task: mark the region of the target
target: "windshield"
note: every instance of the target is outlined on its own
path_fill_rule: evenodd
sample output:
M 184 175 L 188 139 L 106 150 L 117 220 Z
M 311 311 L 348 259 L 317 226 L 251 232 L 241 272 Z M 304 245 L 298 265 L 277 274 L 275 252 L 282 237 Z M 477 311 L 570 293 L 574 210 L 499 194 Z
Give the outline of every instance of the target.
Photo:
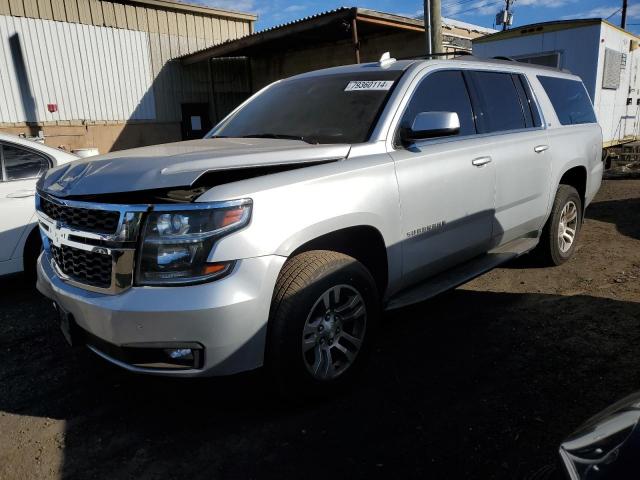
M 270 87 L 213 130 L 209 137 L 246 137 L 279 138 L 305 141 L 309 143 L 361 143 L 367 141 L 394 86 L 403 71 L 376 71 L 318 76 L 285 80 Z

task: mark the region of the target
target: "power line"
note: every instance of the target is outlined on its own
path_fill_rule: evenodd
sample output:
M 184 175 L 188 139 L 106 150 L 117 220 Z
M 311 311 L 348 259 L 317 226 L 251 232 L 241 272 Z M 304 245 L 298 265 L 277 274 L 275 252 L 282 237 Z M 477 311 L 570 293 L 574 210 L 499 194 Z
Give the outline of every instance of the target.
M 484 3 L 475 7 L 468 9 L 464 11 L 457 12 L 457 14 L 464 14 L 472 11 L 491 6 L 495 5 L 502 4 L 502 0 L 498 0 L 492 2 Z
M 448 7 L 446 8 L 454 7 L 466 4 L 479 2 L 480 4 L 475 7 L 471 8 L 470 11 L 473 10 L 487 6 L 491 4 L 488 1 L 483 3 L 483 0 L 462 0 L 456 2 L 444 4 L 443 3 L 443 7 Z M 501 3 L 499 2 L 492 2 L 495 3 Z
M 443 3 L 443 7 L 452 7 L 461 5 L 477 1 L 478 0 L 460 0 L 462 1 L 458 1 Z
M 608 17 L 607 16 L 605 20 L 608 20 L 614 16 L 622 10 L 622 7 L 619 8 L 610 15 Z
M 467 10 L 467 12 L 483 8 L 491 6 L 493 6 L 501 4 L 503 2 L 500 0 L 496 0 L 498 1 L 491 2 L 481 5 L 478 6 L 474 8 Z
M 456 16 L 466 14 L 482 8 L 490 7 L 495 5 L 502 4 L 502 0 L 496 0 L 492 1 L 486 0 L 480 0 L 480 4 L 474 7 L 463 10 L 458 11 L 452 14 Z M 443 5 L 443 7 L 449 7 L 452 5 L 458 5 L 475 2 L 479 0 L 463 0 L 453 4 Z

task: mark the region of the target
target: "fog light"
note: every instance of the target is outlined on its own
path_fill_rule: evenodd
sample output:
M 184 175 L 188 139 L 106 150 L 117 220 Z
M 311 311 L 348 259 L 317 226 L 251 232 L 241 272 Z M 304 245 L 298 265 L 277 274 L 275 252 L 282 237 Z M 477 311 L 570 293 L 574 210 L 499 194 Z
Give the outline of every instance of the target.
M 123 348 L 123 352 L 119 359 L 134 366 L 149 369 L 171 369 L 175 370 L 184 369 L 197 369 L 202 368 L 204 357 L 204 350 L 202 346 L 194 342 L 187 342 L 186 344 L 166 345 L 162 347 L 154 347 L 152 343 L 147 346 L 144 344 L 130 344 Z
M 167 352 L 170 358 L 175 359 L 193 359 L 193 353 L 192 349 L 186 348 L 182 348 L 184 349 L 173 349 L 167 350 Z

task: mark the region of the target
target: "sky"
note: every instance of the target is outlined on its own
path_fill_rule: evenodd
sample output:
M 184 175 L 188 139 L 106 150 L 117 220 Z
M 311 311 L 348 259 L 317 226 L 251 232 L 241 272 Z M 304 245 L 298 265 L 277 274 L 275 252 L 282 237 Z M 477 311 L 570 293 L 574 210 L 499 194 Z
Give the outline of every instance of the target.
M 263 29 L 311 15 L 343 6 L 355 6 L 414 17 L 423 14 L 422 1 L 400 0 L 353 0 L 352 4 L 330 0 L 316 1 L 294 0 L 185 0 L 191 3 L 198 3 L 209 6 L 254 13 L 258 14 L 257 30 Z M 512 8 L 514 15 L 514 26 L 552 20 L 575 18 L 606 18 L 619 25 L 620 19 L 619 11 L 622 1 L 598 0 L 515 0 Z M 504 5 L 504 0 L 441 0 L 443 16 L 487 27 L 493 27 L 495 15 Z M 640 34 L 640 3 L 631 0 L 629 4 L 627 20 L 629 30 Z

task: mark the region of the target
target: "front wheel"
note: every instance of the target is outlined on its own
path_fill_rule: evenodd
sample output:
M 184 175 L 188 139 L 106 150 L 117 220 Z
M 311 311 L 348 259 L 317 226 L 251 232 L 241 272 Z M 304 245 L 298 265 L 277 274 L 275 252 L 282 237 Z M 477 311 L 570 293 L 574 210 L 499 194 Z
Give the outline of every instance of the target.
M 542 260 L 545 264 L 560 265 L 570 259 L 576 248 L 576 242 L 582 223 L 582 201 L 576 189 L 568 185 L 560 185 L 556 194 L 551 214 L 544 228 L 540 241 L 539 252 Z
M 269 372 L 282 390 L 299 390 L 310 395 L 322 395 L 350 383 L 366 360 L 377 325 L 379 316 L 379 301 L 375 283 L 369 271 L 360 263 L 353 258 L 333 251 L 310 251 L 298 255 L 287 261 L 278 279 L 272 302 L 269 329 L 269 342 L 267 350 L 267 365 Z

